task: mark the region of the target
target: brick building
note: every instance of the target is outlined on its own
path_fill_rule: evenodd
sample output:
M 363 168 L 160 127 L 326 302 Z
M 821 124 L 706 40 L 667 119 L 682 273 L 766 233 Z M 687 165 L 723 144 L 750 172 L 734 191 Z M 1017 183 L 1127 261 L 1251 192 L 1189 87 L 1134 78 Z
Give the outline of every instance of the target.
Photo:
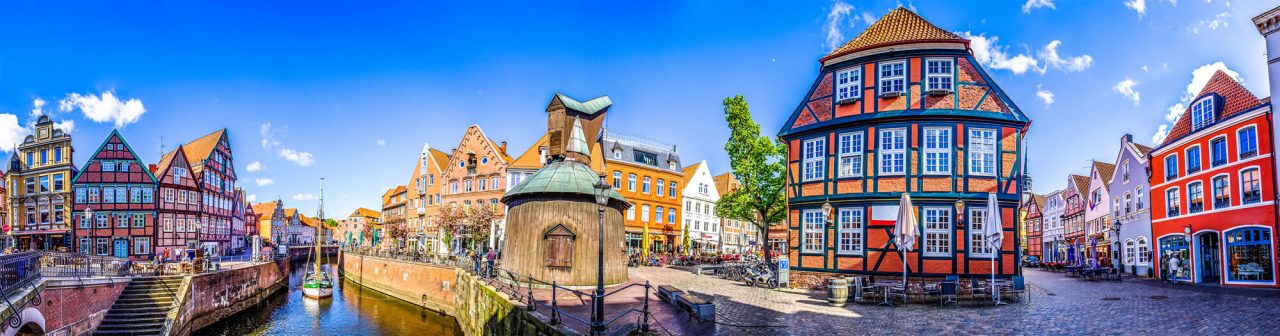
M 499 200 L 505 192 L 506 169 L 512 158 L 506 153 L 506 142 L 497 142 L 488 137 L 478 125 L 471 125 L 464 133 L 457 146 L 452 150 L 438 183 L 443 183 L 441 201 L 446 206 L 466 207 L 479 206 L 493 206 L 500 215 L 504 210 Z M 491 224 L 491 238 L 482 245 L 493 247 L 496 242 L 496 238 L 501 236 L 504 221 L 500 219 Z M 455 246 L 450 249 L 455 251 L 463 239 L 454 239 Z
M 183 146 L 179 146 L 169 155 L 162 157 L 161 161 L 151 170 L 157 181 L 158 202 L 156 207 L 160 225 L 157 231 L 156 252 L 162 256 L 176 257 L 179 249 L 197 248 L 198 242 L 197 232 L 200 223 L 201 203 L 199 182 L 193 173 Z
M 118 132 L 113 130 L 74 177 L 72 185 L 74 191 L 73 216 L 76 251 L 88 255 L 107 255 L 134 260 L 147 260 L 151 258 L 154 244 L 157 213 L 155 200 L 156 179 Z
M 253 205 L 253 211 L 257 216 L 257 223 L 258 235 L 262 237 L 266 241 L 276 244 L 280 244 L 287 241 L 287 219 L 284 213 L 283 200 L 279 200 L 259 203 Z
M 1243 286 L 1276 287 L 1276 190 L 1272 119 L 1270 105 L 1223 72 L 1217 71 L 1195 97 L 1159 146 L 1150 153 L 1151 161 L 1152 234 L 1158 245 L 1157 258 L 1162 261 L 1170 255 L 1179 257 L 1185 266 L 1175 271 L 1177 281 Z M 1159 262 L 1156 270 L 1164 269 Z
M 901 6 L 869 26 L 864 32 L 821 59 L 820 72 L 778 134 L 788 148 L 786 196 L 788 200 L 789 260 L 797 274 L 813 272 L 902 276 L 904 269 L 917 276 L 986 275 L 993 273 L 991 258 L 997 258 L 994 273 L 1005 277 L 1020 273 L 1016 250 L 1021 238 L 1017 233 L 1017 211 L 1023 187 L 1021 146 L 1030 121 L 976 61 L 968 46 L 969 40 L 939 28 Z M 905 266 L 893 240 L 901 193 L 910 193 L 922 230 L 915 250 L 907 253 Z M 1005 234 L 1002 246 L 989 246 L 981 233 L 985 225 L 999 225 Z M 996 193 L 999 223 L 987 223 L 988 193 Z M 822 209 L 828 203 L 834 210 L 826 214 Z
M 382 221 L 384 225 L 384 230 L 378 237 L 392 237 L 386 230 L 391 227 L 397 227 L 403 229 L 406 225 L 406 221 L 408 206 L 408 189 L 403 185 L 398 185 L 384 193 L 382 200 Z M 383 242 L 394 244 L 398 248 L 402 244 L 408 243 L 402 240 L 388 239 Z
M 182 145 L 184 157 L 190 167 L 189 173 L 198 186 L 199 221 L 196 233 L 201 247 L 217 253 L 224 254 L 230 250 L 232 209 L 235 203 L 234 199 L 237 179 L 234 167 L 233 157 L 226 129 L 220 129 Z M 162 156 L 161 162 L 173 160 L 172 156 L 177 153 L 177 149 Z
M 441 195 L 440 189 L 443 183 L 436 181 L 449 159 L 447 153 L 431 147 L 425 143 L 416 160 L 408 186 L 408 212 L 406 221 L 409 229 L 407 234 L 409 238 L 410 245 L 419 250 L 429 253 L 447 253 L 441 242 L 443 237 L 439 231 L 438 218 L 440 209 Z

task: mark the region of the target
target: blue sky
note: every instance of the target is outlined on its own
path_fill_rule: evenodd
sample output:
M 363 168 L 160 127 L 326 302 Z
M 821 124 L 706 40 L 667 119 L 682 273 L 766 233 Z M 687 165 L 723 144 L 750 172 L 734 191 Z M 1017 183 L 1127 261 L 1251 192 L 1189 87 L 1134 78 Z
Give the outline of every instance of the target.
M 1264 43 L 1249 19 L 1274 5 L 1262 1 L 1184 0 L 1180 1 L 1044 2 L 1037 0 L 999 3 L 947 1 L 863 1 L 767 2 L 743 6 L 738 2 L 655 2 L 632 6 L 623 2 L 484 2 L 341 4 L 302 2 L 75 2 L 23 1 L 0 4 L 0 154 L 5 156 L 33 120 L 33 106 L 74 130 L 77 163 L 82 163 L 115 126 L 147 162 L 157 162 L 162 146 L 167 149 L 222 127 L 229 128 L 241 185 L 260 201 L 282 197 L 288 206 L 314 212 L 319 177 L 327 177 L 326 202 L 330 216 L 343 216 L 359 206 L 376 208 L 384 188 L 408 182 L 414 160 L 424 142 L 445 150 L 455 147 L 467 125 L 479 124 L 492 139 L 509 142 L 512 155 L 518 155 L 543 133 L 544 106 L 557 90 L 582 99 L 608 94 L 614 101 L 609 127 L 678 144 L 686 164 L 706 159 L 715 174 L 729 170 L 722 148 L 728 133 L 721 115 L 721 99 L 738 93 L 746 96 L 765 132 L 773 135 L 799 101 L 818 71 L 817 59 L 899 4 L 911 8 L 941 27 L 974 38 L 973 47 L 994 78 L 1035 121 L 1028 138 L 1036 192 L 1062 188 L 1068 173 L 1085 173 L 1090 158 L 1113 161 L 1119 137 L 1126 132 L 1147 145 L 1166 120 L 1167 109 L 1181 102 L 1193 80 L 1224 66 L 1239 76 L 1256 95 L 1267 96 Z

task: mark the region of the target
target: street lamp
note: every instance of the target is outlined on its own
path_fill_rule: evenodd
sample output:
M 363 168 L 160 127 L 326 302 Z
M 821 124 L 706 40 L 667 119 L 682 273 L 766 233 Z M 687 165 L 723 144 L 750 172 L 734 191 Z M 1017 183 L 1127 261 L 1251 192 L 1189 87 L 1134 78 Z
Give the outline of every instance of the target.
M 606 175 L 600 174 L 598 180 L 593 186 L 595 190 L 595 201 L 599 205 L 598 212 L 599 225 L 598 232 L 598 252 L 597 283 L 595 296 L 593 300 L 592 329 L 593 334 L 602 334 L 606 331 L 606 327 L 604 323 L 604 307 L 603 303 L 604 293 L 604 276 L 603 278 L 604 266 L 603 254 L 604 246 L 603 241 L 605 205 L 607 207 L 610 196 L 611 186 L 605 182 Z

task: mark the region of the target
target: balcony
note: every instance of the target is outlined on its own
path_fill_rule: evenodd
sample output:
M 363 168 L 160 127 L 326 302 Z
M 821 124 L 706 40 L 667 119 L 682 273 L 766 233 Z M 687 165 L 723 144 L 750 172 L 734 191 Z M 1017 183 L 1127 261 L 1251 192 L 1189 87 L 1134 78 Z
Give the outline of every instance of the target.
M 1255 149 L 1253 150 L 1248 150 L 1240 153 L 1239 156 L 1241 160 L 1251 158 L 1257 156 L 1257 150 Z
M 416 209 L 416 214 L 419 215 L 425 215 L 425 207 L 420 207 Z
M 1214 199 L 1214 208 L 1216 209 L 1229 207 L 1230 205 L 1230 198 L 1228 197 L 1219 197 Z
M 1178 207 L 1169 207 L 1167 211 L 1167 216 L 1170 217 L 1175 217 L 1179 215 L 1180 213 L 1180 208 Z
M 1243 193 L 1242 198 L 1242 204 L 1250 204 L 1260 202 L 1261 198 L 1260 194 L 1260 190 L 1255 190 L 1251 191 L 1247 191 Z
M 1203 211 L 1203 202 L 1201 201 L 1194 201 L 1196 202 L 1191 202 L 1189 206 L 1189 213 L 1194 214 L 1194 213 L 1198 213 Z

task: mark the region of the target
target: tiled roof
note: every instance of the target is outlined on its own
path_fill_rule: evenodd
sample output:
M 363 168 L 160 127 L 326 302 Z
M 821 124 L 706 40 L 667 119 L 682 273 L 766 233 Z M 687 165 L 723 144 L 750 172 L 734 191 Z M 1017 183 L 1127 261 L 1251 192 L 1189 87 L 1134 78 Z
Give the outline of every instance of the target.
M 531 176 L 507 192 L 502 198 L 503 204 L 513 197 L 522 196 L 532 196 L 538 194 L 576 194 L 595 195 L 594 185 L 600 181 L 599 175 L 588 166 L 579 162 L 567 161 L 553 161 L 540 169 Z M 610 198 L 617 200 L 625 204 L 627 200 L 614 189 L 610 189 Z
M 556 93 L 555 97 L 560 99 L 562 104 L 569 109 L 584 113 L 589 115 L 593 115 L 610 107 L 612 103 L 608 96 L 602 96 L 591 99 L 584 102 L 580 102 L 561 93 Z
M 353 212 L 351 216 L 354 217 L 360 216 L 358 217 L 375 218 L 381 218 L 381 212 L 361 207 L 357 209 Z
M 541 147 L 546 146 L 549 141 L 549 135 L 545 133 L 536 141 L 523 153 L 512 161 L 508 166 L 509 169 L 537 169 L 542 167 L 541 156 Z
M 1153 148 L 1140 144 L 1136 143 L 1132 143 L 1136 149 L 1138 149 L 1139 153 L 1137 153 L 1144 156 L 1150 153 L 1153 149 Z
M 898 7 L 871 25 L 859 35 L 833 51 L 821 59 L 824 61 L 862 50 L 883 46 L 911 42 L 950 41 L 961 42 L 968 42 L 958 35 L 935 26 L 915 13 L 902 7 Z
M 697 171 L 698 167 L 702 165 L 703 162 L 700 162 L 683 168 L 683 173 L 685 177 L 686 182 L 690 179 L 693 174 Z
M 273 216 L 276 206 L 276 202 L 272 201 L 270 202 L 266 202 L 254 204 L 252 206 L 254 213 L 258 214 L 260 219 L 270 219 L 271 216 Z
M 1087 190 L 1089 183 L 1089 177 L 1071 174 L 1070 177 L 1074 182 L 1077 193 L 1082 196 L 1088 194 Z
M 291 218 L 297 213 L 297 209 L 293 208 L 286 208 L 284 209 L 285 217 L 287 218 Z
M 441 171 L 443 171 L 445 167 L 444 166 L 448 164 L 449 160 L 449 154 L 439 150 L 433 148 L 429 150 L 432 160 L 437 166 L 436 168 Z
M 677 173 L 683 173 L 679 168 L 672 169 L 673 163 L 675 167 L 681 167 L 680 158 L 674 146 L 641 136 L 620 133 L 609 131 L 604 133 L 603 142 L 604 148 L 609 151 L 620 150 L 622 159 L 616 160 L 610 156 L 609 160 L 626 162 L 632 164 L 644 165 Z M 656 162 L 649 163 L 636 160 L 636 151 L 640 151 L 645 153 L 654 154 Z
M 1263 104 L 1263 100 L 1257 97 L 1241 84 L 1219 69 L 1196 96 L 1198 98 L 1208 93 L 1216 93 L 1225 101 L 1220 104 L 1221 110 L 1216 117 L 1216 120 L 1223 120 L 1240 113 Z M 1167 135 L 1161 145 L 1171 143 L 1191 134 L 1190 106 L 1181 115 Z
M 738 186 L 738 182 L 732 173 L 727 172 L 722 174 L 714 176 L 713 179 L 715 182 L 717 190 L 721 192 L 723 195 L 736 190 Z
M 1101 181 L 1108 181 L 1112 179 L 1115 169 L 1115 165 L 1109 163 L 1093 161 L 1094 169 L 1099 173 Z M 1109 188 L 1105 182 L 1103 186 Z
M 1043 195 L 1033 195 L 1033 199 L 1038 209 L 1043 209 L 1043 208 L 1047 201 L 1047 197 Z

